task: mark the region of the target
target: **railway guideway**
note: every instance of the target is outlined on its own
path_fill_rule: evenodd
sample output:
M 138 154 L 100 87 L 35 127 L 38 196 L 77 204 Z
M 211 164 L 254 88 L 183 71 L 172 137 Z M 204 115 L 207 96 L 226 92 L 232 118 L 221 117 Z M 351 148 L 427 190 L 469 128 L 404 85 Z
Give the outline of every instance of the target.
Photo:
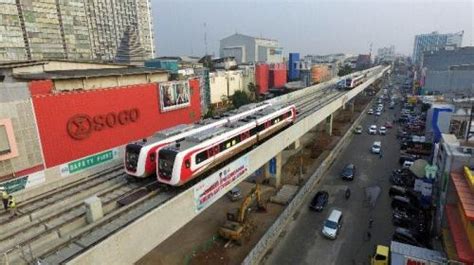
M 72 259 L 66 264 L 131 264 L 137 261 L 146 254 L 199 214 L 228 191 L 264 165 L 271 159 L 277 155 L 290 144 L 294 142 L 345 104 L 382 76 L 389 69 L 378 66 L 370 69 L 373 73 L 366 82 L 330 101 L 319 109 L 308 115 L 284 131 L 269 139 L 253 150 L 237 159 L 212 175 L 174 197 L 117 232 L 110 235 L 104 240 Z M 206 194 L 207 196 L 200 196 L 207 185 L 212 185 L 213 177 L 217 175 L 216 181 L 220 172 L 230 173 L 232 181 L 214 193 Z M 284 103 L 295 99 L 302 98 L 322 85 L 320 84 L 270 100 L 274 103 Z M 334 79 L 325 84 L 335 84 L 339 79 Z

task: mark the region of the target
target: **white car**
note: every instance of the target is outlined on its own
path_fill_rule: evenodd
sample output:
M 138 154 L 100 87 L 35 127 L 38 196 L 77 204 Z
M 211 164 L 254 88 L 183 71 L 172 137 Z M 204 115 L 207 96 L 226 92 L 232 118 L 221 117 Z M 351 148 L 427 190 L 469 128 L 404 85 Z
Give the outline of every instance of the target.
M 371 115 L 375 112 L 374 111 L 373 109 L 369 109 L 367 113 L 367 114 Z
M 382 135 L 386 135 L 387 130 L 385 126 L 381 126 L 379 129 L 379 134 Z
M 372 146 L 371 149 L 372 153 L 376 154 L 380 154 L 381 150 L 381 142 L 379 141 L 375 141 Z
M 342 212 L 334 209 L 331 212 L 327 219 L 325 220 L 324 225 L 322 230 L 322 234 L 326 237 L 330 239 L 336 239 L 342 226 Z
M 379 111 L 375 112 L 376 117 L 377 116 L 381 116 L 381 111 L 377 110 Z
M 371 125 L 368 129 L 368 133 L 371 134 L 375 135 L 376 133 L 377 135 L 377 126 L 375 125 Z

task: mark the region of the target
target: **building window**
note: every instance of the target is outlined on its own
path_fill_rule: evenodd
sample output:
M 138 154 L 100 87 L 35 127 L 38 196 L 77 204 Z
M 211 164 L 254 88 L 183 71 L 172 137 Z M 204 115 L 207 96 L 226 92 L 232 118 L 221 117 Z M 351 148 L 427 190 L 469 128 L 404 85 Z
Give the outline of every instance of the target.
M 11 152 L 11 149 L 5 125 L 0 125 L 0 155 L 2 155 L 7 154 Z

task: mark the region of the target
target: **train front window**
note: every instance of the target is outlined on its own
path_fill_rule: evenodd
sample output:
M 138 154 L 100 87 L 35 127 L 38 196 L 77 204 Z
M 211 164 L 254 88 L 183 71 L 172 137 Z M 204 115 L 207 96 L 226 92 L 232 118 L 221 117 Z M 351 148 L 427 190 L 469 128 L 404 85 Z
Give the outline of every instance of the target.
M 353 79 L 346 79 L 346 86 L 351 86 L 352 80 Z
M 132 144 L 130 144 L 126 146 L 125 162 L 127 170 L 135 172 L 137 167 L 139 156 L 140 151 L 142 147 L 138 145 Z
M 171 179 L 172 172 L 177 152 L 172 150 L 167 149 L 163 149 L 159 151 L 158 164 L 158 172 L 160 177 L 166 179 Z

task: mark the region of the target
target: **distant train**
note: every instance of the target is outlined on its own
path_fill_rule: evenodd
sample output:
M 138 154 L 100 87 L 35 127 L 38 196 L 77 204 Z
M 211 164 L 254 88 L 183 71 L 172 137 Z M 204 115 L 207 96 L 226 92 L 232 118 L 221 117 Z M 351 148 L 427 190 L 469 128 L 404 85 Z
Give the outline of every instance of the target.
M 207 119 L 200 122 L 200 123 L 188 125 L 179 125 L 159 132 L 147 139 L 141 140 L 143 141 L 133 142 L 126 145 L 124 161 L 125 169 L 126 173 L 137 178 L 144 178 L 156 173 L 156 151 L 166 146 L 174 144 L 178 141 L 195 134 L 205 131 L 212 130 L 216 130 L 226 124 L 243 118 L 247 116 L 270 107 L 270 103 L 265 102 L 265 103 L 247 105 L 225 114 L 217 120 L 213 119 Z
M 354 76 L 346 79 L 345 85 L 346 89 L 352 89 L 361 84 L 365 81 L 365 79 L 366 75 L 361 75 L 357 76 Z
M 264 140 L 283 128 L 294 123 L 296 119 L 296 107 L 293 105 L 283 107 L 272 107 L 266 108 L 244 118 L 227 124 L 217 129 L 209 129 L 193 135 L 173 145 L 169 145 L 163 148 L 157 149 L 157 175 L 158 181 L 164 183 L 174 186 L 179 186 L 205 173 L 242 151 Z

